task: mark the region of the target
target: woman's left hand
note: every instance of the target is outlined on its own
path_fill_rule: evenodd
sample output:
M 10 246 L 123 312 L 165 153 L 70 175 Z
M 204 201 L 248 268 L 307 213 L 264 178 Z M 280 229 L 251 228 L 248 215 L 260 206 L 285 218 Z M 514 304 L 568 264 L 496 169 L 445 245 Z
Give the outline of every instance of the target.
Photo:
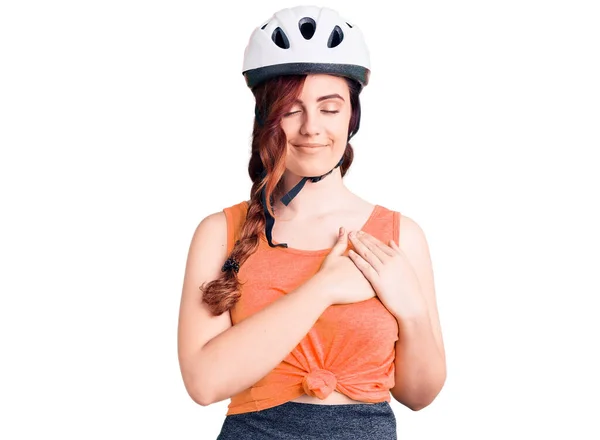
M 419 281 L 415 272 L 404 253 L 394 241 L 390 240 L 388 246 L 373 236 L 363 231 L 351 233 L 349 237 L 356 252 L 350 249 L 349 256 L 371 284 L 384 306 L 396 317 L 416 317 L 427 313 L 427 305 L 421 293 Z

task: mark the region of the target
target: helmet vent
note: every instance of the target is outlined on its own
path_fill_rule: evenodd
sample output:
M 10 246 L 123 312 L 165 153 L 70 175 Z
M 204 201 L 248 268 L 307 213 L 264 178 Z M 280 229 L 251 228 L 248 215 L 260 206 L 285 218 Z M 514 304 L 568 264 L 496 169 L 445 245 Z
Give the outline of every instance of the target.
M 283 49 L 288 49 L 290 46 L 289 41 L 283 30 L 279 27 L 278 27 L 273 31 L 272 35 L 272 39 L 275 44 L 279 47 Z
M 346 23 L 351 29 L 353 27 L 350 23 L 346 22 Z
M 316 28 L 316 24 L 314 20 L 312 18 L 308 17 L 304 17 L 299 21 L 299 25 L 300 31 L 302 35 L 306 40 L 310 40 L 313 36 L 315 32 Z
M 342 29 L 338 26 L 336 25 L 329 37 L 327 45 L 330 49 L 339 45 L 343 39 L 343 34 Z
M 261 30 L 264 30 L 269 23 L 269 22 L 265 23 L 261 28 Z

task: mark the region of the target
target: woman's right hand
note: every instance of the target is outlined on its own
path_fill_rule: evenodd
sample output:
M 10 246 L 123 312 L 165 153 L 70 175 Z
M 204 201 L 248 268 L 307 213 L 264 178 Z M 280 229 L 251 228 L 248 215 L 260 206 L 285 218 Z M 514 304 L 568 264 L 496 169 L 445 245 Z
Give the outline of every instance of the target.
M 325 259 L 316 275 L 313 277 L 319 284 L 329 298 L 330 304 L 348 304 L 362 301 L 370 299 L 377 295 L 370 283 L 353 261 L 346 255 L 344 255 L 348 245 L 348 235 L 344 228 L 340 228 L 338 240 Z

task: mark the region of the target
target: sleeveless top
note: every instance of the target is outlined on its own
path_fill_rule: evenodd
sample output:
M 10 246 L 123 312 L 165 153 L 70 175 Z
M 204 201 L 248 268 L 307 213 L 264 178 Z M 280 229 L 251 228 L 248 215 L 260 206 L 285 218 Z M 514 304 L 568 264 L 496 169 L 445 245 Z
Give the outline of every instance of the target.
M 287 402 L 305 394 L 324 399 L 335 390 L 355 400 L 372 403 L 385 401 L 390 402 L 390 389 L 395 385 L 395 343 L 398 339 L 398 327 L 396 319 L 376 296 L 367 300 L 350 304 L 336 304 L 328 307 L 305 336 L 280 364 L 251 387 L 231 397 L 227 415 L 239 414 L 267 409 Z M 261 231 L 258 250 L 239 267 L 238 278 L 242 284 L 240 300 L 230 309 L 232 324 L 235 325 L 299 286 L 316 274 L 330 249 L 318 250 L 304 250 L 269 246 L 265 234 Z M 362 229 L 387 244 L 390 238 L 399 244 L 399 227 L 400 213 L 376 204 L 374 209 Z M 227 239 L 228 255 L 239 237 L 249 203 L 245 201 L 223 209 L 227 219 L 228 235 Z M 348 254 L 349 245 L 344 255 Z

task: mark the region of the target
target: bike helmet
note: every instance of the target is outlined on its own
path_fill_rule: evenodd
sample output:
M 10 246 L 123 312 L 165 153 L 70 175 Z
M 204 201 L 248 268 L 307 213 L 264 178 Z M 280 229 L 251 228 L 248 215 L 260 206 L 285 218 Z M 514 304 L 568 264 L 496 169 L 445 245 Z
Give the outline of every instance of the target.
M 370 73 L 370 56 L 361 31 L 356 25 L 351 24 L 330 8 L 313 6 L 299 6 L 278 11 L 268 20 L 253 31 L 245 51 L 242 72 L 250 89 L 275 76 L 321 73 L 343 76 L 356 80 L 362 88 L 368 84 Z M 314 183 L 321 180 L 342 164 L 343 156 L 333 169 L 323 175 L 314 177 L 303 177 L 297 185 L 281 198 L 281 202 L 287 206 L 303 187 L 308 179 Z M 266 222 L 266 237 L 271 247 L 287 247 L 286 243 L 272 244 L 272 229 L 275 221 L 266 208 L 265 188 L 262 189 L 262 199 Z M 263 125 L 263 119 L 256 105 L 255 112 L 257 123 Z M 261 177 L 266 175 L 265 169 Z
M 269 20 L 252 33 L 244 54 L 243 71 L 248 87 L 252 88 L 259 83 L 272 77 L 287 74 L 329 73 L 346 76 L 355 79 L 363 86 L 367 85 L 370 72 L 370 62 L 369 53 L 361 31 L 356 25 L 351 25 L 335 11 L 326 7 L 306 6 L 298 6 L 276 12 Z

